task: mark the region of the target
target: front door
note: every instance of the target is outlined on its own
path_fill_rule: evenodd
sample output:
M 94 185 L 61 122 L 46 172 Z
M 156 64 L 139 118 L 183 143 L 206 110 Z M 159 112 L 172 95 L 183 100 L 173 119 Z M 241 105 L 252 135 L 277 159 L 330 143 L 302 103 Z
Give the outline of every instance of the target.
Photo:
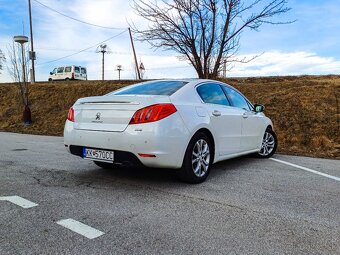
M 261 144 L 260 139 L 262 139 L 262 134 L 261 133 L 263 129 L 261 125 L 261 114 L 257 114 L 252 111 L 250 104 L 243 95 L 234 89 L 228 86 L 223 86 L 223 88 L 231 102 L 234 108 L 236 108 L 239 110 L 242 117 L 241 140 L 240 148 L 242 152 L 246 152 L 252 150 L 258 149 Z
M 242 150 L 247 150 L 260 149 L 261 145 L 264 127 L 263 128 L 263 123 L 265 123 L 261 120 L 263 117 L 263 115 L 259 113 L 254 113 L 256 112 L 252 111 L 245 110 L 242 116 L 243 116 L 242 121 L 242 133 L 241 146 Z

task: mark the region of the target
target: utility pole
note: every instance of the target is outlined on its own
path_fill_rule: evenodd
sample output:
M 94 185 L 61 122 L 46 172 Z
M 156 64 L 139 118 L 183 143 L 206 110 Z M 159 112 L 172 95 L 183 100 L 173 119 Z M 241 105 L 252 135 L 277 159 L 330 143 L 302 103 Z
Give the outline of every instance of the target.
M 226 78 L 226 64 L 227 62 L 225 58 L 223 61 L 223 77 Z
M 133 41 L 130 27 L 128 28 L 129 32 L 130 38 L 133 51 L 135 63 L 135 66 L 137 74 L 139 80 L 141 80 L 141 76 L 139 70 L 139 68 L 136 55 L 135 49 Z
M 31 83 L 33 84 L 35 81 L 35 66 L 34 62 L 36 58 L 36 55 L 34 51 L 33 36 L 32 20 L 31 7 L 31 0 L 28 0 L 29 12 L 30 31 L 30 38 L 31 50 L 29 56 L 31 60 L 32 69 L 31 74 Z
M 104 57 L 105 53 L 109 53 L 109 50 L 106 44 L 102 44 L 98 46 L 96 52 L 98 53 L 102 53 L 102 80 L 104 80 Z
M 119 79 L 120 81 L 121 77 L 120 74 L 123 69 L 122 65 L 117 65 L 116 68 L 117 72 L 118 70 Z
M 104 55 L 106 51 L 104 50 L 102 50 L 102 80 L 104 80 Z

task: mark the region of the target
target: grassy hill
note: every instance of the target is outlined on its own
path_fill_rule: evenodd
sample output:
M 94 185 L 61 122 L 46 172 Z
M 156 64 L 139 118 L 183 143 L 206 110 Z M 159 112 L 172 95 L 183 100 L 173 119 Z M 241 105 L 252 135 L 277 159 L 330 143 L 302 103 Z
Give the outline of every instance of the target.
M 265 114 L 272 119 L 279 139 L 279 152 L 283 153 L 323 157 L 340 159 L 340 129 L 339 125 L 340 91 L 340 76 L 304 76 L 296 77 L 291 76 L 285 77 L 239 78 L 231 78 L 224 81 L 234 86 L 242 92 L 254 103 L 263 103 L 266 107 Z M 104 94 L 135 82 L 131 81 L 69 81 L 65 82 L 37 83 L 31 86 L 29 94 L 32 112 L 33 124 L 28 127 L 23 126 L 21 119 L 23 107 L 20 103 L 18 86 L 14 84 L 0 84 L 0 130 L 4 131 L 61 136 L 68 109 L 78 98 L 83 97 Z

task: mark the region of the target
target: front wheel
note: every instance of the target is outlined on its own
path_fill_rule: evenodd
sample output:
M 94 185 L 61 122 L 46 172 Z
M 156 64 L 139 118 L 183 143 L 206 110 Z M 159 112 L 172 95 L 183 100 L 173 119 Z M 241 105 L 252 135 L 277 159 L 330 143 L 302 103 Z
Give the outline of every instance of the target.
M 277 137 L 275 132 L 273 130 L 269 129 L 267 129 L 264 134 L 260 151 L 258 152 L 258 156 L 261 158 L 268 158 L 272 156 L 276 151 L 278 143 Z
M 209 137 L 204 133 L 198 132 L 200 133 L 195 134 L 189 143 L 185 155 L 182 168 L 181 167 L 179 178 L 186 182 L 195 184 L 200 183 L 205 181 L 209 174 L 213 161 L 213 147 Z

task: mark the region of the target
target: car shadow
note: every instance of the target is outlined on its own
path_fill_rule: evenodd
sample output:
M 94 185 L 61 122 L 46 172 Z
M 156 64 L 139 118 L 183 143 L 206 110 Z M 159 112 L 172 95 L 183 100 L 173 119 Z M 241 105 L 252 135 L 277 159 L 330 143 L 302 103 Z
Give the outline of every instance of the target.
M 170 183 L 174 183 L 178 182 L 177 171 L 173 169 L 145 168 L 147 167 L 117 167 L 110 169 L 106 169 L 98 167 L 94 165 L 90 171 L 87 171 L 88 174 L 93 175 L 97 177 L 103 178 L 106 180 L 110 179 L 113 180 L 126 180 L 138 182 Z
M 180 183 L 187 184 L 182 182 L 181 182 L 178 176 L 180 169 L 149 168 L 143 167 L 115 167 L 111 169 L 107 169 L 101 168 L 93 164 L 94 166 L 77 176 L 98 182 L 104 182 L 125 181 L 141 183 L 149 183 L 160 184 L 164 183 L 171 184 Z M 250 163 L 255 159 L 250 156 L 245 156 L 237 158 L 231 159 L 214 164 L 207 181 L 212 181 L 216 178 L 228 178 L 225 176 L 230 174 L 234 171 L 241 171 Z

